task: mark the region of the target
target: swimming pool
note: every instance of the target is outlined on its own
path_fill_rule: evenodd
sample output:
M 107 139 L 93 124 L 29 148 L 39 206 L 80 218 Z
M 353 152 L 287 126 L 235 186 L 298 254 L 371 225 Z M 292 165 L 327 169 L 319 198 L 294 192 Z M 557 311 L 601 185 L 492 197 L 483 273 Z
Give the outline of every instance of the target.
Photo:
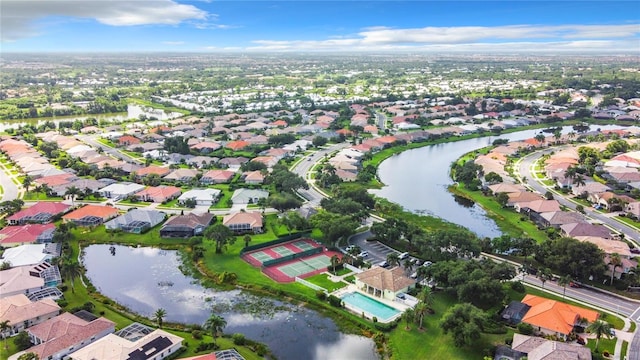
M 345 304 L 350 305 L 349 308 L 360 313 L 363 312 L 367 315 L 376 317 L 378 321 L 385 322 L 389 321 L 395 316 L 400 313 L 400 311 L 370 297 L 357 292 L 350 292 L 341 297 Z

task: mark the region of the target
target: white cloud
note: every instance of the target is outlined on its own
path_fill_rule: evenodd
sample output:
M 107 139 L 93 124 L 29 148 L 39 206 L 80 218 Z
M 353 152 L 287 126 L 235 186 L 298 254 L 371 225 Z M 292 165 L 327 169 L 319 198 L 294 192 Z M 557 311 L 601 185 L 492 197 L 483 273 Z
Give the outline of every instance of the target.
M 176 25 L 189 20 L 205 21 L 214 16 L 192 5 L 180 4 L 172 0 L 136 0 L 132 1 L 116 0 L 101 0 L 91 1 L 69 0 L 2 0 L 2 6 L 0 31 L 3 41 L 13 41 L 23 38 L 35 36 L 41 32 L 38 27 L 37 21 L 52 16 L 93 19 L 103 24 L 114 26 L 126 26 L 155 24 Z
M 395 29 L 384 27 L 369 27 L 351 37 L 334 37 L 322 40 L 255 40 L 247 50 L 261 51 L 384 51 L 405 50 L 428 51 L 518 51 L 526 52 L 539 51 L 589 51 L 610 50 L 621 51 L 640 51 L 640 26 L 636 24 L 626 24 L 622 25 L 565 25 L 551 26 L 517 25 L 489 27 L 433 27 L 402 29 Z

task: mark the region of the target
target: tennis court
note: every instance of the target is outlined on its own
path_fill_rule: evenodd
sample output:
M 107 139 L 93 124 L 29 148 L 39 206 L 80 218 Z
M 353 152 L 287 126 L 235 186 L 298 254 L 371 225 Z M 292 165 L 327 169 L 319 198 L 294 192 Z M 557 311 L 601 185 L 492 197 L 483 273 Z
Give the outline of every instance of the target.
M 311 249 L 315 247 L 317 247 L 305 241 L 299 241 L 292 244 L 303 251 Z
M 330 265 L 330 258 L 323 254 L 318 256 L 304 259 L 298 259 L 298 261 L 277 267 L 278 270 L 283 273 L 290 277 L 294 277 L 309 273 L 311 273 L 321 269 L 324 270 Z
M 257 260 L 260 263 L 264 263 L 265 261 L 273 259 L 270 255 L 266 254 L 265 252 L 259 251 L 260 252 L 256 252 L 249 255 L 250 256 Z
M 296 252 L 284 246 L 276 246 L 278 247 L 273 247 L 271 250 L 277 253 L 282 257 L 296 253 Z

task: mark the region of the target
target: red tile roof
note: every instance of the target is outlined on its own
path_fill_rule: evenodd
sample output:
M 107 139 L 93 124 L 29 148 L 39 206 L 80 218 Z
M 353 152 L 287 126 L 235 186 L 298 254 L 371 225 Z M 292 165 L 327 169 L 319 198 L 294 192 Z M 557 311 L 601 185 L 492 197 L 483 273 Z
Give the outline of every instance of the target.
M 18 226 L 8 226 L 0 230 L 0 245 L 7 246 L 12 246 L 13 244 L 32 243 L 36 242 L 38 236 L 39 236 L 44 232 L 50 230 L 55 229 L 55 225 L 51 223 L 47 224 L 29 224 Z
M 598 312 L 591 310 L 571 305 L 557 301 L 533 295 L 527 294 L 521 302 L 531 306 L 521 321 L 529 324 L 564 334 L 569 334 L 580 317 L 586 319 L 590 322 L 595 321 L 599 316 Z
M 53 215 L 58 214 L 64 212 L 71 206 L 60 202 L 37 202 L 37 203 L 28 208 L 24 209 L 6 219 L 12 221 L 19 221 L 26 217 L 31 217 L 40 214 L 49 214 Z
M 105 220 L 118 215 L 118 209 L 110 206 L 94 205 L 90 204 L 86 205 L 67 214 L 62 217 L 65 220 L 79 220 L 88 216 L 92 216 L 99 217 Z

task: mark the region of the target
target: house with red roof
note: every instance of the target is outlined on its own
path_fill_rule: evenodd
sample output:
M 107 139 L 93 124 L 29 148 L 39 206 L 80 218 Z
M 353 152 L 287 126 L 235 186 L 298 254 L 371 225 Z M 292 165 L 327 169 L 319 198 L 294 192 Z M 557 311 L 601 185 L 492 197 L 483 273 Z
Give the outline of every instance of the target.
M 167 167 L 163 167 L 153 165 L 139 169 L 135 172 L 136 176 L 141 177 L 148 176 L 146 175 L 156 174 L 161 177 L 168 175 L 171 171 L 172 170 Z
M 282 120 L 277 120 L 273 122 L 272 125 L 276 127 L 280 127 L 283 128 L 288 126 L 288 123 L 286 121 Z
M 22 210 L 7 218 L 8 225 L 20 225 L 28 223 L 36 223 L 45 224 L 51 222 L 53 217 L 57 215 L 62 214 L 69 210 L 70 206 L 61 202 L 37 202 L 37 203 L 27 208 Z
M 180 196 L 182 192 L 180 187 L 160 185 L 162 186 L 149 187 L 135 194 L 135 197 L 141 201 L 160 203 L 163 203 L 174 199 Z
M 79 226 L 97 226 L 110 219 L 119 215 L 118 209 L 110 206 L 88 204 L 67 214 L 62 217 L 64 222 L 70 221 Z
M 7 247 L 17 246 L 26 244 L 51 242 L 53 237 L 53 233 L 56 227 L 51 223 L 46 224 L 27 224 L 19 226 L 8 226 L 0 230 L 0 246 Z
M 235 172 L 227 170 L 210 170 L 203 174 L 199 181 L 203 184 L 211 184 L 228 183 L 232 180 L 235 175 Z
M 263 221 L 262 214 L 256 211 L 252 212 L 247 212 L 242 211 L 225 216 L 222 223 L 226 226 L 231 230 L 238 233 L 248 232 L 261 233 L 263 232 Z
M 591 310 L 557 301 L 533 295 L 527 294 L 521 302 L 531 307 L 522 319 L 522 322 L 532 325 L 535 330 L 548 334 L 563 337 L 568 336 L 573 330 L 574 326 L 581 324 L 581 320 L 585 318 L 588 322 L 592 322 L 598 319 L 599 315 L 597 311 Z
M 198 151 L 205 154 L 219 149 L 222 147 L 219 143 L 208 141 L 204 141 L 191 146 L 190 145 L 190 149 Z
M 247 141 L 241 140 L 237 140 L 235 141 L 231 141 L 226 144 L 225 143 L 225 148 L 227 148 L 233 151 L 238 151 L 244 149 L 250 145 L 251 144 Z
M 118 145 L 121 146 L 127 146 L 141 143 L 142 141 L 139 139 L 133 136 L 129 135 L 123 135 L 125 136 L 121 136 L 118 140 Z
M 26 350 L 25 352 L 35 353 L 39 359 L 62 359 L 72 352 L 85 346 L 115 331 L 115 323 L 103 317 L 98 318 L 92 321 L 87 321 L 70 313 L 63 313 L 46 321 L 31 327 L 26 330 L 30 339 L 34 346 Z M 18 356 L 23 353 L 19 353 L 13 356 Z

